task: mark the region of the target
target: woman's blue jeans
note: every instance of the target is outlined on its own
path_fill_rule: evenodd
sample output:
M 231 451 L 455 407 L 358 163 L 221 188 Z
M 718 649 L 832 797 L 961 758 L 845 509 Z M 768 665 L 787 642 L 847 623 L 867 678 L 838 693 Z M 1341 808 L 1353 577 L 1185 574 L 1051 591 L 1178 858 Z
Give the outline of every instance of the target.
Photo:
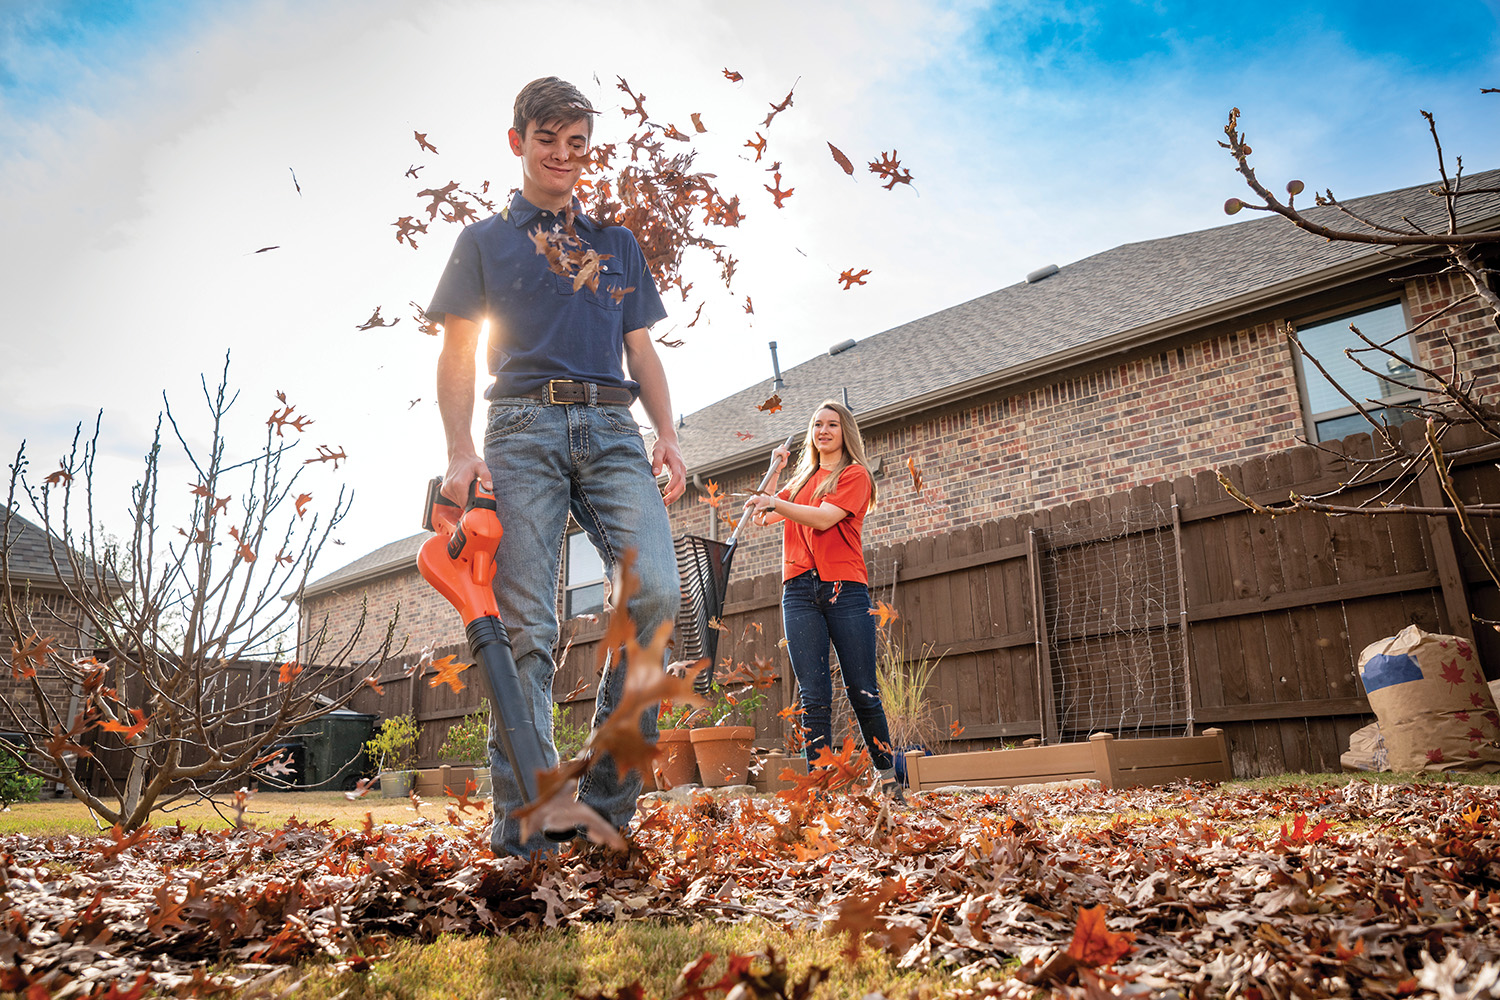
M 876 629 L 867 585 L 852 581 L 821 581 L 814 570 L 785 581 L 782 598 L 783 622 L 794 673 L 798 681 L 808 760 L 814 761 L 820 749 L 832 743 L 832 685 L 829 654 L 830 642 L 837 653 L 846 691 L 865 743 L 878 770 L 892 768 L 891 739 L 876 679 Z
M 492 475 L 503 534 L 497 550 L 494 588 L 530 710 L 550 765 L 558 763 L 552 737 L 553 648 L 558 638 L 557 589 L 559 562 L 570 512 L 592 541 L 610 575 L 620 557 L 633 550 L 639 587 L 627 609 L 639 635 L 648 640 L 660 623 L 675 616 L 680 602 L 680 585 L 666 510 L 638 428 L 629 409 L 622 406 L 550 405 L 534 399 L 502 398 L 490 402 L 484 445 L 485 459 Z M 539 833 L 522 842 L 512 811 L 524 803 L 522 792 L 494 733 L 499 716 L 492 712 L 489 751 L 496 814 L 491 836 L 494 852 L 521 855 L 556 848 Z M 607 754 L 580 781 L 579 798 L 623 830 L 633 817 L 642 782 L 639 772 L 621 776 Z M 610 661 L 599 680 L 594 725 L 606 719 L 623 695 L 626 664 Z M 640 729 L 646 741 L 655 742 L 657 731 L 655 706 L 641 714 Z

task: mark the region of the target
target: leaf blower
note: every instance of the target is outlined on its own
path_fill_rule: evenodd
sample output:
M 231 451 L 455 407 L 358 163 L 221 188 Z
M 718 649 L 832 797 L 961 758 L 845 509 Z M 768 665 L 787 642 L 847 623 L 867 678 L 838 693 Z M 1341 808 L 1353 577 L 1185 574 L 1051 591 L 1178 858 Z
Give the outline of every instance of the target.
M 417 558 L 420 574 L 458 610 L 464 622 L 472 656 L 482 667 L 503 750 L 527 802 L 537 798 L 537 773 L 548 766 L 522 687 L 505 625 L 500 617 L 492 586 L 496 569 L 495 552 L 503 533 L 493 496 L 472 482 L 467 503 L 462 509 L 441 494 L 441 477 L 429 482 L 423 527 L 437 534 L 424 543 Z

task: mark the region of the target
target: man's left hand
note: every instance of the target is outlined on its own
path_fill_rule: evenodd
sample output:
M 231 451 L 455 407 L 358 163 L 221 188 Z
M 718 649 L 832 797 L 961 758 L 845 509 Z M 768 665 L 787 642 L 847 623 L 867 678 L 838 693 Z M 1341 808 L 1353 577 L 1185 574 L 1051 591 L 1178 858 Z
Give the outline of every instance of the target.
M 652 458 L 652 474 L 659 476 L 665 466 L 668 473 L 668 480 L 663 494 L 664 504 L 670 505 L 682 496 L 686 487 L 686 470 L 679 446 L 675 440 L 669 441 L 658 439 L 653 447 Z

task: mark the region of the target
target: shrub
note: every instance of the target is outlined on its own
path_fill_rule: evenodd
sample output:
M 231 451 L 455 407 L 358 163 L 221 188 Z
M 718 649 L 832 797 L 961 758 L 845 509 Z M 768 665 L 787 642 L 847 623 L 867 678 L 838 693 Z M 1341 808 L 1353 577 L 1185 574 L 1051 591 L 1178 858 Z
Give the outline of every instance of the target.
M 0 748 L 0 807 L 9 808 L 13 803 L 37 800 L 45 781 L 40 776 L 26 772 L 21 769 L 19 758 L 7 749 Z
M 452 762 L 473 763 L 488 767 L 489 710 L 489 699 L 485 698 L 481 703 L 480 709 L 450 726 L 439 751 L 439 756 Z
M 375 736 L 365 743 L 365 750 L 370 759 L 374 761 L 376 772 L 408 770 L 415 761 L 416 745 L 420 730 L 414 718 L 408 714 L 385 719 Z

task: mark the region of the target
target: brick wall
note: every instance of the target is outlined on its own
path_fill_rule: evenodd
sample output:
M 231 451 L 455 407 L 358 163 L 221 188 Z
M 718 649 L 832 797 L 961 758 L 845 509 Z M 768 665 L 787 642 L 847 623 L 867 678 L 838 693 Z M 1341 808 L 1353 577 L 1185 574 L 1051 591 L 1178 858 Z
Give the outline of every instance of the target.
M 1305 430 L 1292 350 L 1270 321 L 1094 368 L 1002 398 L 930 411 L 901 424 L 887 424 L 864 433 L 869 457 L 883 466 L 876 479 L 880 504 L 866 519 L 864 541 L 873 549 L 1006 516 L 1208 470 L 1294 446 Z M 1477 304 L 1443 313 L 1416 335 L 1419 361 L 1445 374 L 1452 368 L 1448 337 L 1457 344 L 1460 366 L 1492 397 L 1500 383 L 1500 337 Z M 404 597 L 403 628 L 422 644 L 463 641 L 455 614 L 414 572 L 371 584 L 371 617 L 387 615 L 398 597 Z M 738 515 L 737 502 L 725 499 L 720 512 L 703 502 L 704 492 L 691 487 L 671 511 L 673 533 L 726 537 L 731 529 L 721 518 Z M 1414 325 L 1442 312 L 1470 291 L 1462 278 L 1444 275 L 1408 280 L 1404 288 L 1408 313 Z M 733 565 L 735 578 L 755 576 L 779 568 L 782 530 L 745 526 Z M 765 467 L 758 466 L 716 480 L 721 494 L 746 493 L 757 485 Z M 309 602 L 314 609 L 338 607 L 336 619 L 345 622 L 358 611 L 358 592 Z M 918 496 L 906 467 L 913 459 L 925 482 Z
M 407 652 L 465 641 L 463 624 L 454 608 L 421 578 L 414 567 L 315 596 L 305 601 L 302 612 L 302 635 L 304 642 L 327 619 L 330 638 L 327 655 L 357 627 L 361 614 L 365 614 L 365 626 L 350 658 L 357 660 L 376 650 L 384 637 L 387 624 L 400 610 L 392 652 L 400 651 L 404 641 Z
M 78 627 L 81 617 L 78 607 L 61 594 L 42 591 L 23 591 L 18 587 L 17 600 L 22 636 L 16 637 L 4 616 L 0 614 L 0 654 L 5 656 L 5 666 L 0 668 L 0 694 L 26 710 L 33 710 L 35 696 L 30 680 L 19 678 L 10 666 L 10 656 L 13 646 L 20 644 L 34 632 L 54 641 L 54 647 L 70 658 L 92 655 L 94 650 Z M 37 679 L 56 710 L 65 714 L 70 708 L 71 686 L 52 668 L 38 671 Z M 17 725 L 4 711 L 0 711 L 0 730 L 12 731 Z
M 897 543 L 914 536 L 944 533 L 988 520 L 1209 470 L 1294 446 L 1305 431 L 1292 349 L 1270 321 L 1088 371 L 994 401 L 949 407 L 904 424 L 886 425 L 864 433 L 869 460 L 881 462 L 879 506 L 866 518 L 864 540 L 868 550 Z M 1452 370 L 1449 337 L 1456 343 L 1463 372 L 1492 396 L 1500 385 L 1500 337 L 1481 306 L 1471 305 L 1442 314 L 1416 336 L 1419 361 L 1446 375 Z M 1417 278 L 1404 283 L 1407 308 L 1415 325 L 1471 293 L 1467 282 L 1455 275 Z M 782 529 L 745 528 L 734 560 L 734 576 L 753 576 L 779 567 Z M 692 488 L 672 510 L 673 533 L 710 534 L 711 509 Z M 758 484 L 763 468 L 716 480 L 722 493 L 747 492 Z M 925 481 L 921 495 L 916 495 L 906 462 L 912 458 Z

